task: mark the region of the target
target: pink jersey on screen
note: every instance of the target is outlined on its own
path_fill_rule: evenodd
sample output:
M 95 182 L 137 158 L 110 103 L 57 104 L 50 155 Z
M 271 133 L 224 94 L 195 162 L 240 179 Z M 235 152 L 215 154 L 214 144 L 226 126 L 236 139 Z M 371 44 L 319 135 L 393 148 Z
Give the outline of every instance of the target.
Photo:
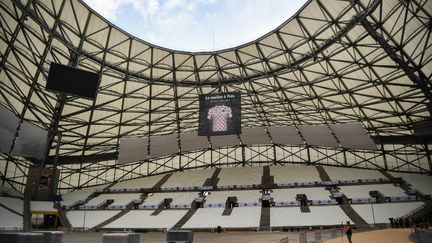
M 230 107 L 223 105 L 218 105 L 208 110 L 207 119 L 211 120 L 212 122 L 212 131 L 215 132 L 223 132 L 228 130 L 228 119 L 233 117 L 232 116 L 232 110 Z

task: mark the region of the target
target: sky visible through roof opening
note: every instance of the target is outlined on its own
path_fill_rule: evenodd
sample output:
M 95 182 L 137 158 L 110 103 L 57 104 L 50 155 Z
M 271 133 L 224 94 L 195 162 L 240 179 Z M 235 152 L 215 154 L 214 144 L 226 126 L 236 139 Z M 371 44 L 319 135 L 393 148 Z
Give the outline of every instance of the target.
M 214 51 L 234 47 L 257 39 L 277 27 L 293 15 L 305 4 L 308 0 L 83 0 L 93 9 L 116 25 L 135 36 L 156 45 L 171 49 L 187 51 Z

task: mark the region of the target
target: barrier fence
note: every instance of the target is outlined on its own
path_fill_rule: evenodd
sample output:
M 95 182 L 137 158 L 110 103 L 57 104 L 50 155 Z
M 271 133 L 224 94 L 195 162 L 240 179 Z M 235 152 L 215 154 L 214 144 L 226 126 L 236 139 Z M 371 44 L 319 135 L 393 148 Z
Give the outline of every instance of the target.
M 416 227 L 413 227 L 413 231 L 414 231 L 412 235 L 414 237 L 412 237 L 415 243 L 426 243 L 431 242 L 432 238 L 432 230 L 430 229 L 420 229 Z
M 278 243 L 312 243 L 310 242 L 318 243 L 331 239 L 337 238 L 340 237 L 345 237 L 341 228 L 335 228 L 333 229 L 326 230 L 320 231 L 316 231 L 292 233 L 290 234 L 286 237 L 278 241 Z

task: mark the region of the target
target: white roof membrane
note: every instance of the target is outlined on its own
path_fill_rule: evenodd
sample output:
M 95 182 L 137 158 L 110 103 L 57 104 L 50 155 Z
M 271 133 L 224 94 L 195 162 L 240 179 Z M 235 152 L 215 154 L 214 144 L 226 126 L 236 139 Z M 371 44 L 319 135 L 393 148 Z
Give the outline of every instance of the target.
M 147 151 L 148 142 L 148 138 L 120 138 L 119 152 L 118 159 L 118 163 L 125 163 L 138 161 L 147 159 L 148 158 Z
M 292 144 L 296 145 L 303 144 L 303 140 L 302 139 L 295 128 L 296 127 L 290 126 L 276 126 L 272 127 L 268 127 L 268 129 L 272 138 L 272 139 L 275 144 Z
M 331 124 L 330 126 L 333 131 L 338 139 L 342 147 L 356 149 L 362 149 L 377 150 L 378 148 L 365 129 L 358 123 L 354 124 Z
M 299 130 L 308 145 L 324 146 L 337 147 L 339 146 L 337 141 L 332 134 L 328 126 L 324 125 L 312 125 L 310 126 L 299 126 Z
M 209 144 L 208 140 L 206 136 L 198 136 L 198 132 L 194 132 L 192 133 L 188 133 L 180 134 L 180 142 L 181 150 L 186 152 L 189 151 L 199 150 L 202 149 L 209 148 Z
M 0 151 L 4 152 L 5 153 L 9 153 L 10 148 L 11 148 L 14 137 L 18 126 L 19 120 L 13 113 L 6 109 L 2 106 L 0 106 Z
M 48 131 L 41 128 L 28 122 L 24 121 L 21 125 L 19 133 L 12 151 L 12 155 L 17 155 L 25 157 L 29 157 L 36 158 L 40 160 L 44 159 L 46 155 L 47 151 L 47 147 Z
M 223 147 L 239 145 L 240 143 L 239 139 L 238 139 L 237 135 L 227 135 L 223 136 L 211 136 L 210 139 L 211 143 L 213 148 L 219 148 Z
M 177 140 L 177 134 L 172 134 L 170 135 L 156 136 L 152 136 L 150 139 L 150 153 L 149 157 L 152 158 L 168 155 L 176 154 L 179 150 L 179 148 Z
M 242 132 L 240 135 L 241 141 L 242 139 L 243 144 L 251 145 L 252 144 L 271 144 L 271 142 L 269 136 L 266 131 L 265 128 L 261 127 L 249 127 L 247 128 L 242 128 Z

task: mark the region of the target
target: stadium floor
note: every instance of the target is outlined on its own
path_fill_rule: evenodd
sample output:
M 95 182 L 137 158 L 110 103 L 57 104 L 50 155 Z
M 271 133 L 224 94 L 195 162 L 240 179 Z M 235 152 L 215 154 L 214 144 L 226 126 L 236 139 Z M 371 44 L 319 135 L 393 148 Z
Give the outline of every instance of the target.
M 217 234 L 219 233 L 203 232 L 194 232 L 194 243 L 206 243 L 210 242 L 219 243 L 274 243 L 287 236 L 288 234 L 284 232 L 251 232 L 247 231 L 245 232 L 228 232 Z M 102 243 L 102 234 L 105 232 L 71 232 L 64 235 L 63 243 Z M 165 233 L 161 232 L 151 232 L 147 233 L 142 233 L 140 237 L 140 243 L 157 243 L 166 242 L 166 238 Z
M 298 232 L 257 232 L 247 231 L 245 232 L 226 232 L 221 234 L 206 232 L 194 232 L 194 243 L 205 243 L 209 242 L 216 243 L 276 243 L 281 239 L 288 237 L 290 238 L 290 243 L 298 243 Z M 394 242 L 401 243 L 408 243 L 415 242 L 410 239 L 410 229 L 388 229 L 386 230 L 380 230 L 358 233 L 354 232 L 352 240 L 356 243 L 390 243 Z M 66 243 L 74 243 L 78 242 L 83 243 L 98 243 L 102 242 L 102 235 L 104 232 L 71 232 L 65 234 L 63 242 Z M 139 240 L 143 243 L 155 243 L 166 242 L 165 237 L 165 233 L 159 232 L 151 232 L 147 233 L 142 233 Z M 339 237 L 334 239 L 323 242 L 325 243 L 335 243 L 348 242 L 346 238 Z
M 410 239 L 411 229 L 392 229 L 380 230 L 358 233 L 357 235 L 354 231 L 352 238 L 352 243 L 410 243 L 415 241 Z M 334 243 L 349 242 L 345 237 L 342 242 L 342 238 L 337 238 L 323 242 L 326 243 Z

